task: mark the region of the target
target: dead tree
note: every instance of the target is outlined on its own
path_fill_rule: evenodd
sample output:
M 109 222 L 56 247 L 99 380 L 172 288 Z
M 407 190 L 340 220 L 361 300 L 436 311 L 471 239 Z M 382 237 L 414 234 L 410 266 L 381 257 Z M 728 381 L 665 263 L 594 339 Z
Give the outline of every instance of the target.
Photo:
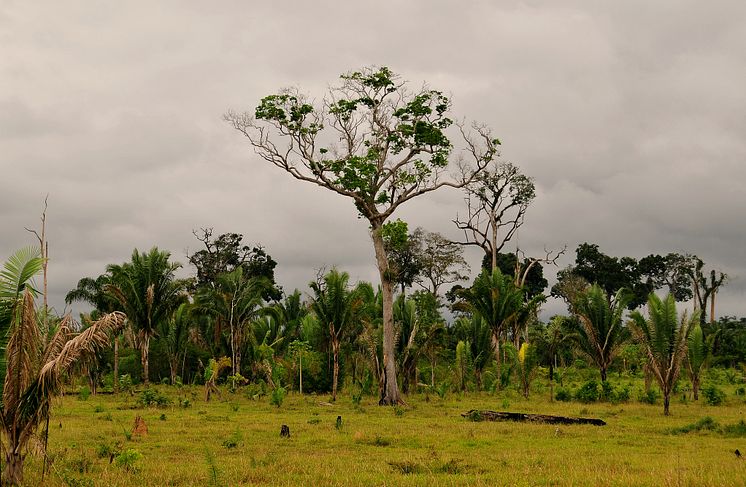
M 462 245 L 470 245 L 479 247 L 491 258 L 492 270 L 497 269 L 497 255 L 524 222 L 525 213 L 535 196 L 535 189 L 532 179 L 522 174 L 514 164 L 494 161 L 492 168 L 481 173 L 464 187 L 467 210 L 465 220 L 457 215 L 453 222 L 464 234 L 464 239 L 456 242 Z

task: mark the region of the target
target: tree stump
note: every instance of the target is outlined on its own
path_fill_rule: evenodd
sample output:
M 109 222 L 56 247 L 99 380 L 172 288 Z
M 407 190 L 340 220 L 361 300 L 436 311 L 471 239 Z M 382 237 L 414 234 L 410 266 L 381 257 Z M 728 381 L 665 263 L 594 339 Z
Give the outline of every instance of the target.
M 290 438 L 290 431 L 288 426 L 283 424 L 281 427 L 281 429 L 280 436 L 284 438 Z
M 135 419 L 132 434 L 134 436 L 148 436 L 148 429 L 144 420 L 141 416 L 137 415 Z

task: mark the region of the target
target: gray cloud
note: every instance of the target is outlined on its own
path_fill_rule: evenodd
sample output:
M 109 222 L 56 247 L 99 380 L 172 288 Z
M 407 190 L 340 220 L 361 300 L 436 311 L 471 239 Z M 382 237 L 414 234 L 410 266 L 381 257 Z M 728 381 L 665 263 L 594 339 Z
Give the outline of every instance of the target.
M 376 279 L 366 224 L 358 219 L 350 201 L 296 181 L 257 158 L 245 142 L 220 119 L 227 109 L 250 109 L 264 95 L 286 86 L 297 86 L 318 100 L 339 73 L 371 64 L 387 64 L 417 85 L 424 82 L 453 95 L 455 114 L 487 123 L 503 141 L 503 156 L 535 178 L 539 194 L 517 239 L 522 249 L 534 253 L 568 244 L 570 251 L 560 264 L 567 265 L 578 242 L 596 242 L 609 254 L 637 256 L 674 251 L 692 252 L 733 276 L 718 302 L 721 313 L 743 315 L 746 231 L 742 227 L 746 174 L 746 94 L 741 85 L 746 76 L 746 4 L 726 0 L 709 9 L 694 1 L 630 2 L 471 1 L 459 3 L 432 1 L 358 3 L 327 0 L 319 2 L 267 2 L 249 6 L 244 2 L 123 2 L 113 4 L 6 1 L 0 9 L 0 191 L 1 257 L 33 241 L 22 227 L 36 225 L 45 193 L 50 193 L 49 223 L 52 301 L 61 309 L 63 295 L 81 277 L 99 275 L 107 264 L 127 260 L 133 248 L 165 247 L 180 261 L 198 246 L 190 230 L 205 226 L 243 233 L 248 241 L 262 243 L 278 262 L 278 277 L 285 288 L 305 287 L 318 267 L 336 265 L 360 279 Z M 446 191 L 403 207 L 400 216 L 414 225 L 458 237 L 450 221 L 461 207 L 460 193 Z M 468 260 L 477 269 L 481 255 L 469 249 Z M 546 313 L 564 311 L 561 303 L 549 302 Z

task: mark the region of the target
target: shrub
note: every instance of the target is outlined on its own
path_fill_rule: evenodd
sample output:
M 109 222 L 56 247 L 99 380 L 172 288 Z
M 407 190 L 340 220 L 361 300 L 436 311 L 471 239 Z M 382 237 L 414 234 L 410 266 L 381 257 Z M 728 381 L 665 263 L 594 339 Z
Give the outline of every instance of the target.
M 640 402 L 652 405 L 656 404 L 660 398 L 660 395 L 657 390 L 651 388 L 647 391 L 642 391 L 638 397 L 639 402 Z
M 246 388 L 246 395 L 248 399 L 254 400 L 258 400 L 262 397 L 266 395 L 266 384 L 263 380 L 255 383 L 250 383 Z
M 674 434 L 684 434 L 692 432 L 707 431 L 717 431 L 719 427 L 718 423 L 711 417 L 708 416 L 701 419 L 695 423 L 691 424 L 678 428 L 674 428 L 671 432 Z
M 87 401 L 91 394 L 91 389 L 87 386 L 82 386 L 84 387 L 80 388 L 78 396 L 78 400 L 85 401 Z
M 357 390 L 353 390 L 351 394 L 351 399 L 353 404 L 356 408 L 360 408 L 360 407 L 363 394 L 362 388 Z
M 615 397 L 615 393 L 614 388 L 610 382 L 606 381 L 602 381 L 601 386 L 600 399 L 604 401 L 608 401 L 610 402 L 614 401 Z
M 124 392 L 131 392 L 133 386 L 133 382 L 131 377 L 129 374 L 125 374 L 120 376 L 119 383 L 120 390 Z
M 575 393 L 575 399 L 583 403 L 589 403 L 598 401 L 599 397 L 599 388 L 598 384 L 595 380 L 591 380 L 582 385 Z
M 572 394 L 568 389 L 561 387 L 557 390 L 555 397 L 555 399 L 559 401 L 568 402 L 572 400 Z
M 123 468 L 128 471 L 139 471 L 139 466 L 138 461 L 142 458 L 142 454 L 138 451 L 134 449 L 126 449 L 116 456 L 114 460 L 115 463 L 118 467 Z
M 732 425 L 725 425 L 722 430 L 724 435 L 730 437 L 746 437 L 746 423 L 743 419 L 738 422 Z
M 105 411 L 105 410 L 103 406 L 99 404 L 94 407 L 94 412 L 97 413 L 101 413 Z
M 715 385 L 711 384 L 706 387 L 702 389 L 702 394 L 705 398 L 707 404 L 713 406 L 717 406 L 722 404 L 725 399 L 725 393 Z
M 631 396 L 629 386 L 625 386 L 621 388 L 615 388 L 612 399 L 611 399 L 613 403 L 625 402 L 629 401 Z
M 171 400 L 166 396 L 153 389 L 145 389 L 141 394 L 137 401 L 139 406 L 146 407 L 154 406 L 159 407 L 163 407 L 167 406 L 171 404 Z
M 286 395 L 286 389 L 278 385 L 275 389 L 273 389 L 270 395 L 270 404 L 271 404 L 279 408 L 282 404 Z

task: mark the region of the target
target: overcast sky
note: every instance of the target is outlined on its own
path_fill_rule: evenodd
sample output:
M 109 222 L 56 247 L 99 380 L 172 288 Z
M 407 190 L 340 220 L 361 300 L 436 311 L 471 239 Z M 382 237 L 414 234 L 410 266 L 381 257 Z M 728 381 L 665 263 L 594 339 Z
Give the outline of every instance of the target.
M 296 180 L 259 159 L 241 136 L 221 120 L 226 110 L 252 110 L 262 96 L 293 85 L 319 100 L 340 73 L 370 65 L 387 65 L 418 87 L 422 82 L 452 95 L 455 117 L 487 123 L 503 143 L 502 157 L 535 178 L 538 194 L 517 240 L 529 254 L 568 245 L 561 267 L 571 264 L 578 243 L 593 242 L 609 255 L 642 257 L 650 253 L 691 252 L 731 276 L 718 301 L 718 314 L 746 316 L 746 190 L 746 1 L 654 1 L 370 1 L 222 2 L 187 1 L 67 2 L 2 0 L 0 12 L 0 260 L 35 240 L 23 227 L 37 227 L 45 195 L 49 193 L 50 300 L 61 312 L 65 293 L 83 276 L 99 276 L 107 264 L 127 261 L 133 249 L 163 248 L 186 265 L 185 252 L 199 249 L 191 229 L 213 226 L 216 233 L 241 232 L 249 243 L 261 243 L 277 262 L 277 280 L 288 290 L 306 287 L 319 267 L 336 265 L 357 279 L 376 280 L 373 253 L 366 227 L 349 200 Z M 459 192 L 446 190 L 403 207 L 398 215 L 410 224 L 458 238 L 451 220 L 463 205 Z M 549 301 L 544 315 L 565 311 L 561 302 Z M 482 256 L 473 248 L 466 253 L 475 270 Z

